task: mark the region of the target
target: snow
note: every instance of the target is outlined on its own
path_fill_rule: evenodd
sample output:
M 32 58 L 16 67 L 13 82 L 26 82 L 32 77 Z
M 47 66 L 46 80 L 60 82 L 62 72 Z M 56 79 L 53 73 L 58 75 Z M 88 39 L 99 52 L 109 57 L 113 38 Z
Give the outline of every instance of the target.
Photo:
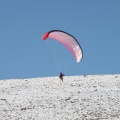
M 0 120 L 120 120 L 120 75 L 115 74 L 117 75 L 97 75 L 75 76 L 65 76 L 64 79 L 64 83 L 60 82 L 59 78 L 57 77 L 32 78 L 30 79 L 20 79 L 0 80 Z

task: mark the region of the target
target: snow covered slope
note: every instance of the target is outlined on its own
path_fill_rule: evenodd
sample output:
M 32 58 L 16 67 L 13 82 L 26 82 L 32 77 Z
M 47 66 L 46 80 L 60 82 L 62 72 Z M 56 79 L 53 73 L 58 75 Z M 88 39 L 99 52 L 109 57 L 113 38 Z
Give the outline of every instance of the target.
M 86 76 L 76 76 L 64 77 L 64 81 L 65 82 L 61 83 L 58 77 L 50 77 L 38 78 L 27 79 L 5 80 L 1 80 L 0 83 L 0 120 L 120 120 L 120 75 L 90 75 Z

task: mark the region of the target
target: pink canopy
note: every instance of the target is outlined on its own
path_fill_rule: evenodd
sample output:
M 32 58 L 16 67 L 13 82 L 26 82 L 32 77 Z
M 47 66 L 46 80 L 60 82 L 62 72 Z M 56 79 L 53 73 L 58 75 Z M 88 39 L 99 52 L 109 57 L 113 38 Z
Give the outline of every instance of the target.
M 82 50 L 79 43 L 78 42 L 73 36 L 63 31 L 57 30 L 53 30 L 51 31 L 50 31 L 44 34 L 42 38 L 44 40 L 46 40 L 48 37 L 58 41 L 59 42 L 60 42 L 69 49 L 69 50 L 73 55 L 78 63 L 79 61 L 80 63 L 81 58 L 82 60 L 83 55 Z

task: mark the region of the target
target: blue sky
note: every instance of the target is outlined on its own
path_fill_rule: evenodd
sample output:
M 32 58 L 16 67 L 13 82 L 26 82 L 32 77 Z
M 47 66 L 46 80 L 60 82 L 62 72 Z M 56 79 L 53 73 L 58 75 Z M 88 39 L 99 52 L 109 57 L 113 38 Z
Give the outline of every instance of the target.
M 41 77 L 50 76 L 56 76 L 62 71 L 66 75 L 79 75 L 102 74 L 120 74 L 120 0 L 78 0 L 74 1 L 66 0 L 7 0 L 0 0 L 0 79 L 25 78 Z M 41 38 L 43 34 L 50 30 L 55 30 L 53 29 L 61 30 L 65 31 L 73 35 L 79 42 L 83 50 L 83 58 L 81 62 L 77 64 L 73 57 L 67 49 L 59 43 L 51 39 L 43 42 Z

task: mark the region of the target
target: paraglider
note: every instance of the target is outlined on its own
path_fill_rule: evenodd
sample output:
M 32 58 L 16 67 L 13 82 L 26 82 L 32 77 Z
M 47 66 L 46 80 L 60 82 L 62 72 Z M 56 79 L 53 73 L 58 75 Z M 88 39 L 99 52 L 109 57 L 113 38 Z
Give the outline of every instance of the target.
M 75 38 L 76 37 L 74 37 L 68 33 L 60 30 L 54 30 L 50 31 L 46 33 L 42 36 L 42 40 L 46 40 L 47 38 L 51 38 L 55 40 L 56 40 L 64 45 L 73 55 L 76 60 L 77 63 L 81 61 L 83 56 L 83 53 L 81 47 L 79 43 Z M 62 71 L 59 76 L 60 80 L 62 80 L 63 83 L 63 78 L 64 74 L 63 76 Z
M 59 75 L 59 79 L 63 82 L 63 78 L 64 74 L 61 72 Z
M 54 30 L 50 31 L 44 34 L 42 38 L 44 40 L 46 40 L 48 38 L 54 38 L 52 39 L 56 40 L 61 43 L 69 49 L 69 50 L 73 55 L 76 60 L 77 63 L 80 62 L 83 56 L 83 53 L 80 45 L 76 39 L 71 35 L 63 31 L 59 30 Z

